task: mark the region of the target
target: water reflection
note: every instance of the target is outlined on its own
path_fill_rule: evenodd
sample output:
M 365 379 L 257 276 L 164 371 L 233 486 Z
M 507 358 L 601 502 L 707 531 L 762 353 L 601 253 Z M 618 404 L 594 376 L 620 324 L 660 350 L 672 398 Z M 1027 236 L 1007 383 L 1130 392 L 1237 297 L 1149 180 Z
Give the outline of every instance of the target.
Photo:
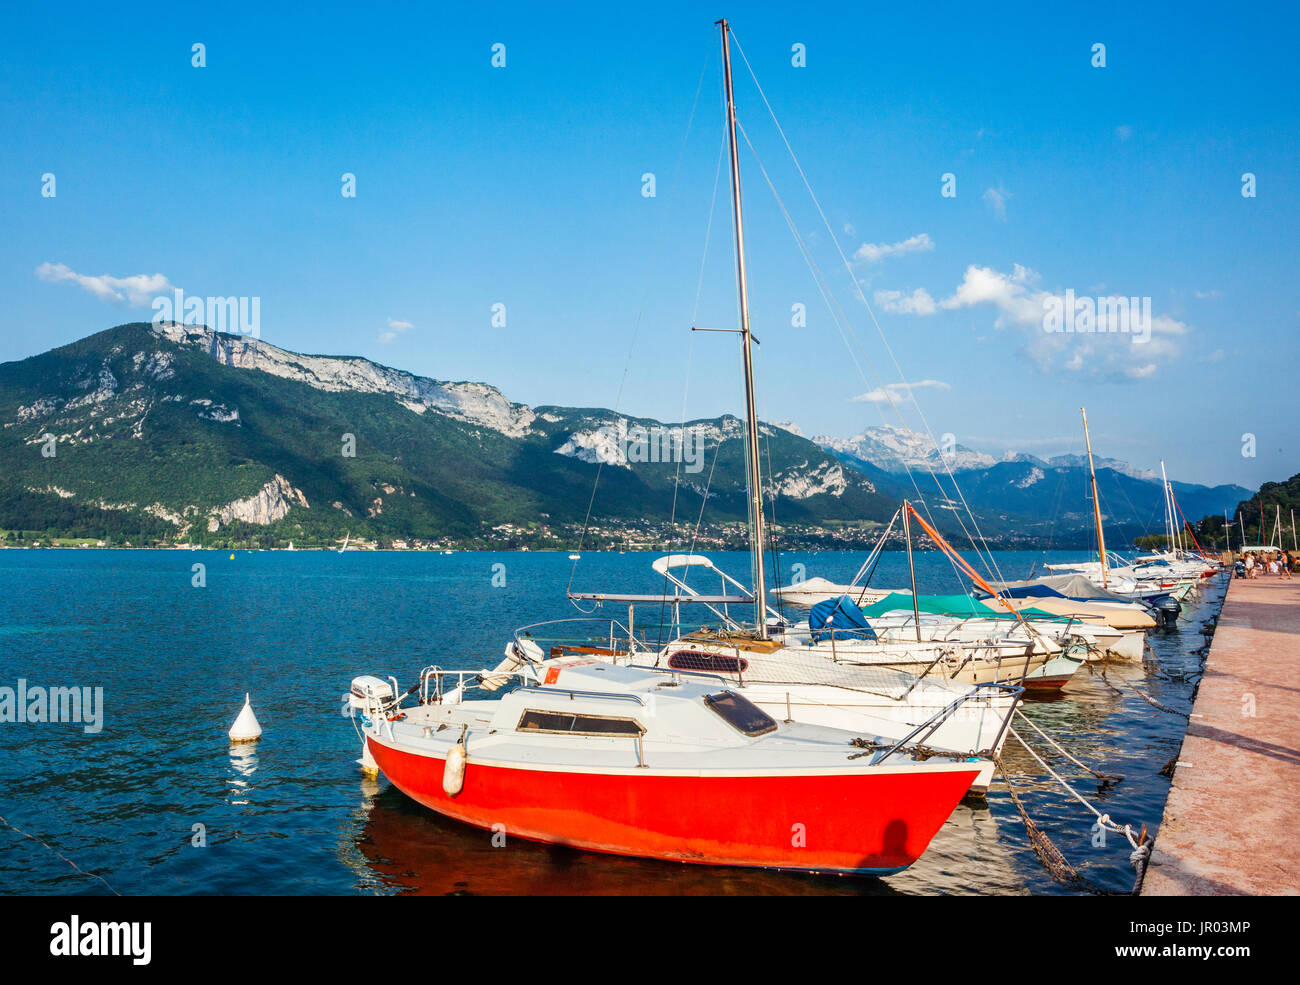
M 983 805 L 962 804 L 937 835 L 920 864 L 889 879 L 856 878 L 662 862 L 597 854 L 510 838 L 504 847 L 493 847 L 492 833 L 460 824 L 421 807 L 384 782 L 373 800 L 364 792 L 374 781 L 363 781 L 364 807 L 355 813 L 358 823 L 342 847 L 341 856 L 358 877 L 359 887 L 412 895 L 607 895 L 897 895 L 915 893 L 1024 893 L 1030 889 L 1018 874 L 996 817 Z
M 601 855 L 510 838 L 503 847 L 492 847 L 492 833 L 448 820 L 414 803 L 386 783 L 353 838 L 367 869 L 361 876 L 373 876 L 385 891 L 416 895 L 488 895 L 511 894 L 542 895 L 826 895 L 890 895 L 897 891 L 882 880 L 808 876 L 728 867 L 711 867 Z
M 229 748 L 231 775 L 226 782 L 231 789 L 227 791 L 227 803 L 234 805 L 245 805 L 249 803 L 248 796 L 252 790 L 251 778 L 258 768 L 259 761 L 254 743 L 232 743 Z

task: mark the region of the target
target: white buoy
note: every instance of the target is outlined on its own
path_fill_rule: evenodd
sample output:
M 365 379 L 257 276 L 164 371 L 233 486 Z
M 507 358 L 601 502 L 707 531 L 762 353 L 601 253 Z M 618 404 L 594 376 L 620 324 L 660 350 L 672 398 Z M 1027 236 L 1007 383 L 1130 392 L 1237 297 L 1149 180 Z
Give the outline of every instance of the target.
M 246 693 L 245 704 L 228 733 L 231 742 L 250 742 L 258 740 L 261 736 L 262 730 L 252 709 L 249 695 Z

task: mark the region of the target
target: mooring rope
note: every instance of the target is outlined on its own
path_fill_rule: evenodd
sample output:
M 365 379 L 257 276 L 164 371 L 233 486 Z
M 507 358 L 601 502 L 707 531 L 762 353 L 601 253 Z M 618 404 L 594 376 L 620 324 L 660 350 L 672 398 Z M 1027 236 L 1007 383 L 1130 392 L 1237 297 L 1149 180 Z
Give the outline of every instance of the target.
M 999 756 L 994 756 L 994 764 L 998 771 L 1002 775 L 1012 802 L 1019 814 L 1024 825 L 1032 849 L 1044 867 L 1055 880 L 1070 888 L 1084 888 L 1084 881 L 1082 877 L 1031 818 L 1022 803 Z
M 1144 823 L 1136 835 L 1129 823 L 1121 826 L 1099 810 L 1045 762 L 1017 732 L 1013 726 L 1008 726 L 1008 732 L 1052 778 L 1096 817 L 1096 825 L 1104 830 L 1124 835 L 1132 849 L 1128 860 L 1138 869 L 1133 894 L 1140 888 L 1150 856 L 1151 840 Z M 1093 892 L 1111 894 L 1115 892 L 1089 885 L 1030 819 L 1014 790 L 999 756 L 994 762 L 1006 783 L 1014 804 L 1020 813 L 1035 852 L 1054 878 L 1065 878 L 1067 883 L 1084 887 Z
M 22 836 L 37 843 L 63 861 L 74 870 L 82 875 L 98 880 L 114 895 L 121 896 L 119 892 L 101 876 L 96 873 L 86 871 L 79 866 L 75 862 L 41 839 L 15 826 L 2 816 L 0 816 L 0 824 Z
M 1102 827 L 1119 834 L 1123 834 L 1136 851 L 1145 840 L 1145 825 L 1143 825 L 1143 837 L 1135 837 L 1130 825 L 1120 826 L 1110 819 L 1109 815 L 1101 812 L 1043 760 L 1016 731 L 1013 726 L 1008 726 L 1008 731 L 1048 774 L 1060 784 L 1069 793 L 1095 815 Z
M 910 746 L 898 747 L 895 751 L 900 754 L 909 754 L 915 761 L 925 761 L 934 757 L 965 761 L 975 757 L 988 759 L 990 751 L 972 752 L 961 752 L 936 748 L 917 743 Z M 867 751 L 848 755 L 850 760 L 861 758 L 882 750 L 894 748 L 896 743 L 859 737 L 855 737 L 849 744 Z
M 1036 733 L 1059 753 L 1072 763 L 1106 783 L 1117 783 L 1123 780 L 1124 776 L 1120 774 L 1107 774 L 1096 770 L 1077 759 L 1068 752 L 1040 728 L 1019 709 L 1016 709 L 1016 715 L 1030 726 Z
M 1168 706 L 1151 697 L 1129 682 L 1121 678 L 1121 682 L 1136 694 L 1151 705 L 1161 711 L 1187 719 L 1191 718 L 1189 713 Z M 1117 693 L 1124 693 L 1110 683 L 1103 668 L 1101 678 L 1109 687 Z

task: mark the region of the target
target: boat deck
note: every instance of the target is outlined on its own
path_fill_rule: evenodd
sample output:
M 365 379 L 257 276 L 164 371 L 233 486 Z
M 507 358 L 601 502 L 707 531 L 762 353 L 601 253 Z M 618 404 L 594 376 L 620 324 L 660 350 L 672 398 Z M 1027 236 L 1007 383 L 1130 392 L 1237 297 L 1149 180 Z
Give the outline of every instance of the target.
M 1300 893 L 1300 844 L 1294 834 L 1300 826 L 1300 692 L 1295 671 L 1300 664 L 1300 581 L 1266 576 L 1252 581 L 1233 579 L 1221 613 L 1142 890 L 1142 895 L 1275 895 Z

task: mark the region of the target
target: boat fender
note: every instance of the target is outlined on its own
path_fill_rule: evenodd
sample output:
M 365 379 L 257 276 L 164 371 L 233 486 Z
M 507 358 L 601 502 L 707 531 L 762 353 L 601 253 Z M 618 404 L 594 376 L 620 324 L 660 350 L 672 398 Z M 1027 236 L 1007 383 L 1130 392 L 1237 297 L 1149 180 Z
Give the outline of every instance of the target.
M 464 730 L 459 740 L 449 751 L 445 761 L 442 783 L 443 789 L 448 796 L 453 797 L 457 796 L 463 788 L 467 759 Z

